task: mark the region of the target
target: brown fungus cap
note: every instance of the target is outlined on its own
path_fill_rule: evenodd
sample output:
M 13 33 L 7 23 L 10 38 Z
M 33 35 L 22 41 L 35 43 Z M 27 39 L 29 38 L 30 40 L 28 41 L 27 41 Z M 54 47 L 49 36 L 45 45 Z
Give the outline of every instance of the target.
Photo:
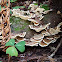
M 38 42 L 33 41 L 35 42 L 28 40 L 30 39 L 27 39 L 25 40 L 26 44 L 24 45 L 29 46 L 38 46 Z
M 42 47 L 44 47 L 49 46 L 47 44 L 43 42 L 43 40 L 38 44 Z
M 27 32 L 22 32 L 24 33 L 17 33 L 19 34 L 12 33 L 11 36 L 12 34 L 11 38 L 16 38 L 17 36 L 21 37 L 25 37 L 26 33 Z
M 32 29 L 36 31 L 37 32 L 39 32 L 47 28 L 50 24 L 49 22 L 48 24 L 44 25 L 37 26 L 31 25 L 29 25 L 30 29 Z
M 26 40 L 24 37 L 20 37 L 18 35 L 15 39 L 18 41 L 15 43 L 19 43 L 18 42 Z
M 42 47 L 45 47 L 49 45 L 51 43 L 52 43 L 56 42 L 57 38 L 56 40 L 55 38 L 51 40 L 50 38 L 50 40 L 45 38 L 40 42 L 39 41 L 39 45 Z

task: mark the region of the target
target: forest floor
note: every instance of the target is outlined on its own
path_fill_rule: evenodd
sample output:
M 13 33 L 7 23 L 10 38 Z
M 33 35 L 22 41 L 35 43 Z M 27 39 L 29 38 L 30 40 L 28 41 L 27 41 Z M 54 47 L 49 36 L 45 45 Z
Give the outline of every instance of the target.
M 51 44 L 49 46 L 45 47 L 36 46 L 36 47 L 29 47 L 29 46 L 26 46 L 26 48 L 24 53 L 21 53 L 19 52 L 19 54 L 18 57 L 11 57 L 10 62 L 52 62 L 49 59 L 47 59 L 48 56 L 50 56 L 55 49 L 56 48 L 60 41 L 60 38 L 54 44 Z M 28 28 L 28 24 L 31 24 L 28 21 L 26 25 L 26 21 L 22 21 L 20 22 L 21 19 L 20 18 L 15 18 L 15 17 L 13 17 L 12 16 L 10 17 L 10 22 L 14 23 L 11 25 L 11 30 L 12 30 L 12 32 L 14 32 L 18 30 L 15 29 L 16 28 L 16 25 L 18 23 L 18 26 L 21 27 L 21 25 L 25 24 L 25 25 L 23 26 L 23 28 L 21 28 L 21 31 L 20 30 L 18 32 L 26 31 L 27 32 L 27 35 L 26 38 L 30 37 L 29 38 L 33 36 L 34 31 L 33 31 Z M 55 59 L 55 61 L 54 62 L 62 62 L 62 44 L 54 56 L 53 59 Z M 0 61 L 2 61 L 2 62 L 8 62 L 8 55 L 7 56 L 5 52 L 2 51 L 0 51 Z M 55 12 L 48 14 L 45 17 L 48 17 L 48 20 L 51 20 L 52 21 L 54 19 L 54 15 L 56 15 L 56 13 Z M 15 7 L 13 6 L 21 5 L 20 2 L 19 3 L 16 2 L 17 4 L 15 5 L 13 2 L 11 6 Z M 53 19 L 51 18 L 51 14 L 52 14 L 53 17 Z M 43 57 L 39 59 L 39 57 Z M 57 20 L 56 18 L 55 20 Z M 11 20 L 13 20 L 12 22 Z M 17 22 L 16 24 L 15 22 Z M 38 59 L 40 60 L 38 61 Z M 16 21 L 14 22 L 14 21 Z M 22 24 L 20 25 L 20 24 Z M 14 31 L 14 30 L 16 30 Z M 18 20 L 18 21 L 17 20 Z M 20 25 L 20 26 L 19 25 Z M 24 27 L 25 26 L 25 27 Z M 24 29 L 23 29 L 24 28 Z M 32 33 L 32 34 L 31 33 Z M 31 35 L 30 35 L 31 34 Z

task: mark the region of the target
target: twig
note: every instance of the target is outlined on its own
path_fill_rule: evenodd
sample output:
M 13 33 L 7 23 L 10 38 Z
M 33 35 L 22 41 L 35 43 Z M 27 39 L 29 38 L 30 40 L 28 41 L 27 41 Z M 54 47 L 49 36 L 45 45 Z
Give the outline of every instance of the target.
M 11 56 L 8 55 L 8 62 L 10 62 Z
M 42 58 L 42 56 L 38 56 L 34 57 L 29 57 L 28 60 L 29 62 L 29 60 L 38 59 Z
M 6 46 L 1 46 L 0 49 L 5 47 Z
M 49 56 L 52 57 L 53 57 L 58 50 L 62 43 L 62 37 L 60 41 L 60 42 L 53 53 Z

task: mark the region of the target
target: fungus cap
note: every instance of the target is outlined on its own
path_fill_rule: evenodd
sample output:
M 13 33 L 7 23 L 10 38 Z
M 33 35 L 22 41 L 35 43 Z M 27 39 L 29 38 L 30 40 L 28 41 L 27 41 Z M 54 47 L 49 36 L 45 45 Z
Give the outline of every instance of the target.
M 50 23 L 47 24 L 42 26 L 42 25 L 35 27 L 37 26 L 29 25 L 30 29 L 32 29 L 36 31 L 37 32 L 39 32 L 47 28 L 50 24 Z
M 37 8 L 38 6 L 39 5 L 30 4 L 29 7 L 30 7 L 33 8 L 31 7 Z
M 24 32 L 22 33 L 17 34 L 13 33 L 12 34 L 11 38 L 16 38 L 17 36 L 21 37 L 25 37 L 26 33 L 27 32 Z
M 26 44 L 24 45 L 29 46 L 38 46 L 38 42 L 34 42 L 29 40 L 28 38 L 26 41 L 25 39 Z
M 44 38 L 44 35 L 42 34 L 36 34 L 36 35 L 32 37 L 35 39 L 40 39 Z
M 46 43 L 45 44 L 43 39 L 40 43 L 39 41 L 39 45 L 42 47 L 44 47 L 48 46 Z
M 18 35 L 15 39 L 17 40 L 17 42 L 23 41 L 26 40 L 24 37 L 19 37 Z
M 33 22 L 35 26 L 38 26 L 39 24 L 36 20 L 32 19 L 27 19 L 32 22 Z
M 39 45 L 42 47 L 45 47 L 49 45 L 51 43 L 57 42 L 56 41 L 57 39 L 50 40 L 45 38 L 40 42 L 39 41 Z
M 46 9 L 42 8 L 38 8 L 33 12 L 37 12 L 41 13 Z

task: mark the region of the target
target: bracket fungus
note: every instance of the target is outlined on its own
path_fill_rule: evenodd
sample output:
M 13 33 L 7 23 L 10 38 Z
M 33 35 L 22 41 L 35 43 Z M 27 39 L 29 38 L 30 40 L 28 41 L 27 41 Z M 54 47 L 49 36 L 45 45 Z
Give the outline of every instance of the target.
M 39 32 L 47 28 L 50 24 L 49 22 L 48 24 L 41 26 L 43 25 L 37 26 L 29 25 L 30 29 L 32 29 L 36 31 L 37 32 Z
M 35 17 L 35 14 L 29 12 L 29 10 L 27 11 L 21 10 L 20 12 L 20 9 L 13 9 L 12 12 L 13 12 L 12 16 L 19 17 L 24 20 L 28 20 L 30 18 Z
M 12 16 L 20 17 L 21 19 L 28 20 L 29 16 L 29 11 L 23 11 L 21 10 L 20 12 L 20 9 L 13 9 L 12 12 L 13 12 Z
M 46 9 L 42 8 L 37 8 L 34 12 L 36 13 L 37 12 L 41 13 Z
M 35 26 L 38 26 L 39 24 L 36 20 L 32 19 L 27 19 L 32 22 L 33 22 Z
M 43 40 L 44 36 L 45 35 L 40 34 L 38 35 L 36 35 L 31 38 L 30 37 L 30 41 L 37 42 L 39 42 Z
M 11 38 L 16 38 L 17 36 L 21 37 L 25 37 L 26 33 L 27 32 L 24 32 L 22 33 L 17 34 L 13 33 L 12 34 Z
M 25 41 L 26 39 L 27 38 L 17 36 L 15 39 L 18 41 L 16 43 L 21 41 Z
M 26 40 L 26 38 L 24 38 L 26 34 L 26 32 L 21 33 L 17 34 L 13 33 L 11 34 L 11 38 L 17 39 L 16 40 L 16 42 L 14 43 L 18 43 L 18 42 Z
M 49 45 L 51 43 L 53 43 L 57 41 L 57 39 L 61 36 L 57 35 L 53 35 L 55 36 L 49 36 L 43 39 L 39 44 L 41 47 L 45 47 Z
M 31 4 L 28 6 L 32 9 L 30 11 L 34 12 L 35 9 L 38 8 L 38 5 Z
M 30 22 L 34 23 L 35 26 L 37 26 L 41 23 L 40 19 L 41 20 L 45 17 L 41 15 L 36 15 L 35 13 L 35 17 L 32 17 L 27 20 L 32 21 Z
M 34 42 L 29 40 L 30 39 L 27 39 L 25 40 L 26 44 L 24 45 L 29 46 L 38 46 L 38 42 Z
M 45 47 L 49 45 L 51 43 L 57 42 L 56 41 L 60 36 L 59 32 L 62 32 L 61 30 L 62 28 L 61 29 L 62 23 L 61 16 L 57 14 L 53 11 L 51 10 L 53 9 L 47 10 L 43 9 L 45 8 L 40 8 L 40 6 L 38 5 L 34 5 L 36 4 L 32 3 L 27 7 L 30 7 L 30 9 L 25 11 L 23 10 L 17 9 L 13 9 L 12 12 L 13 12 L 12 16 L 19 17 L 24 20 L 28 20 L 27 21 L 32 23 L 30 25 L 29 23 L 29 28 L 33 30 L 33 31 L 37 33 L 31 37 L 32 38 L 26 39 L 25 34 L 26 36 L 26 33 L 22 33 L 22 36 L 19 32 L 19 34 L 15 34 L 15 36 L 13 33 L 12 38 L 15 38 L 18 42 L 22 40 L 25 40 L 26 44 L 24 45 L 29 46 L 36 46 L 40 45 L 41 47 Z

